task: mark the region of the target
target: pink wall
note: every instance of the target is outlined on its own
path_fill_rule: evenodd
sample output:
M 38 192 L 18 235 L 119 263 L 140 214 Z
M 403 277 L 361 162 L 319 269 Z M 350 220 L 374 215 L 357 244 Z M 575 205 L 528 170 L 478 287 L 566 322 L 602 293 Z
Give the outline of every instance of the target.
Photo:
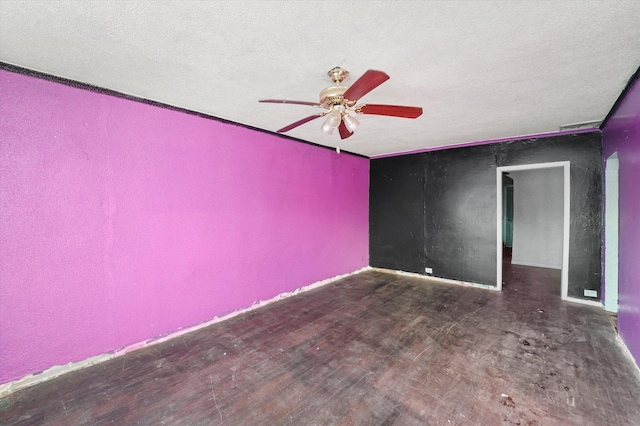
M 618 327 L 620 335 L 640 366 L 640 191 L 639 187 L 640 181 L 640 80 L 636 80 L 622 102 L 607 123 L 603 130 L 603 156 L 607 158 L 618 151 L 619 163 L 619 302 Z
M 329 277 L 354 271 L 368 264 L 368 159 L 342 154 L 241 127 L 0 70 L 0 384 L 55 365 L 82 360 L 213 318 Z

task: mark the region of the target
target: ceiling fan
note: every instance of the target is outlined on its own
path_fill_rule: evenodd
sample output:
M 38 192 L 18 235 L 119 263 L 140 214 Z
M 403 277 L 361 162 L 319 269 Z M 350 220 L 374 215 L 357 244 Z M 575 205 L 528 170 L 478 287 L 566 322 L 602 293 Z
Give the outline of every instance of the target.
M 422 107 L 375 104 L 356 104 L 359 99 L 390 78 L 383 71 L 371 70 L 367 71 L 349 87 L 340 85 L 350 72 L 340 67 L 336 67 L 327 72 L 335 85 L 323 89 L 319 95 L 319 102 L 313 102 L 272 99 L 266 99 L 258 101 L 265 103 L 278 103 L 303 105 L 324 108 L 326 111 L 306 117 L 276 131 L 282 133 L 289 131 L 301 125 L 321 117 L 327 117 L 322 127 L 323 132 L 330 136 L 337 127 L 341 139 L 345 139 L 351 136 L 359 123 L 349 112 L 350 111 L 360 114 L 380 115 L 409 118 L 418 118 L 422 113 Z

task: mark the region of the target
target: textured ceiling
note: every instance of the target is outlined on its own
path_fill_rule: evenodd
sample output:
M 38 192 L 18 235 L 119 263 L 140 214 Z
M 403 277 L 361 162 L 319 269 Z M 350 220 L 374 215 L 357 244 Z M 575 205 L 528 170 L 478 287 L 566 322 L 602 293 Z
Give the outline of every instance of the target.
M 317 101 L 318 91 L 331 84 L 326 72 L 336 65 L 350 70 L 352 82 L 367 69 L 383 70 L 392 78 L 363 98 L 363 102 L 423 106 L 424 114 L 416 120 L 375 116 L 357 116 L 361 123 L 354 136 L 341 142 L 337 134 L 326 136 L 320 131 L 321 119 L 287 133 L 295 138 L 371 156 L 484 140 L 557 131 L 561 125 L 604 119 L 626 84 L 640 64 L 640 1 L 380 1 L 106 1 L 0 1 L 0 61 L 106 88 L 272 131 L 319 111 L 309 106 L 259 104 L 257 99 L 276 98 Z

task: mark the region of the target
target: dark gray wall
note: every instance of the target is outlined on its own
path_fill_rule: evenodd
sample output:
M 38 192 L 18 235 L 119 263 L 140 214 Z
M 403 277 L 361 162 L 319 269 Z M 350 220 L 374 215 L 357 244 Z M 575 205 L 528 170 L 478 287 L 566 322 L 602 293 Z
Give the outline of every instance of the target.
M 371 255 L 375 251 L 377 266 L 397 270 L 413 272 L 424 272 L 424 235 L 425 231 L 424 212 L 425 199 L 424 178 L 424 164 L 421 156 L 411 155 L 391 158 L 389 163 L 372 160 L 370 167 L 370 262 L 373 266 Z M 377 206 L 374 212 L 371 206 Z
M 433 268 L 434 276 L 496 286 L 496 167 L 570 160 L 571 186 L 569 281 L 568 296 L 583 297 L 583 289 L 600 290 L 601 265 L 600 261 L 601 239 L 602 174 L 601 133 L 593 132 L 482 145 L 372 160 L 370 186 L 370 266 L 422 273 L 427 266 Z

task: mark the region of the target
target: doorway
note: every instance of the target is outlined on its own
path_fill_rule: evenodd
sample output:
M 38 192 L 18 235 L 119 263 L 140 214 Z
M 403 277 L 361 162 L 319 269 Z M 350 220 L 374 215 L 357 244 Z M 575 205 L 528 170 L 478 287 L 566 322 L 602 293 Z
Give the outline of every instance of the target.
M 520 171 L 556 168 L 562 168 L 563 172 L 563 195 L 562 246 L 561 289 L 561 298 L 564 300 L 571 300 L 568 295 L 569 235 L 570 215 L 570 161 L 563 161 L 561 162 L 539 163 L 526 165 L 497 167 L 496 173 L 497 197 L 497 290 L 502 291 L 503 279 L 502 273 L 503 269 L 504 220 L 505 208 L 503 201 L 504 185 L 503 179 L 504 173 Z
M 509 257 L 511 256 L 511 250 L 513 246 L 513 219 L 514 215 L 513 192 L 513 179 L 508 176 L 509 172 L 505 172 L 502 177 L 503 197 L 503 219 L 502 223 L 503 229 L 503 253 Z

